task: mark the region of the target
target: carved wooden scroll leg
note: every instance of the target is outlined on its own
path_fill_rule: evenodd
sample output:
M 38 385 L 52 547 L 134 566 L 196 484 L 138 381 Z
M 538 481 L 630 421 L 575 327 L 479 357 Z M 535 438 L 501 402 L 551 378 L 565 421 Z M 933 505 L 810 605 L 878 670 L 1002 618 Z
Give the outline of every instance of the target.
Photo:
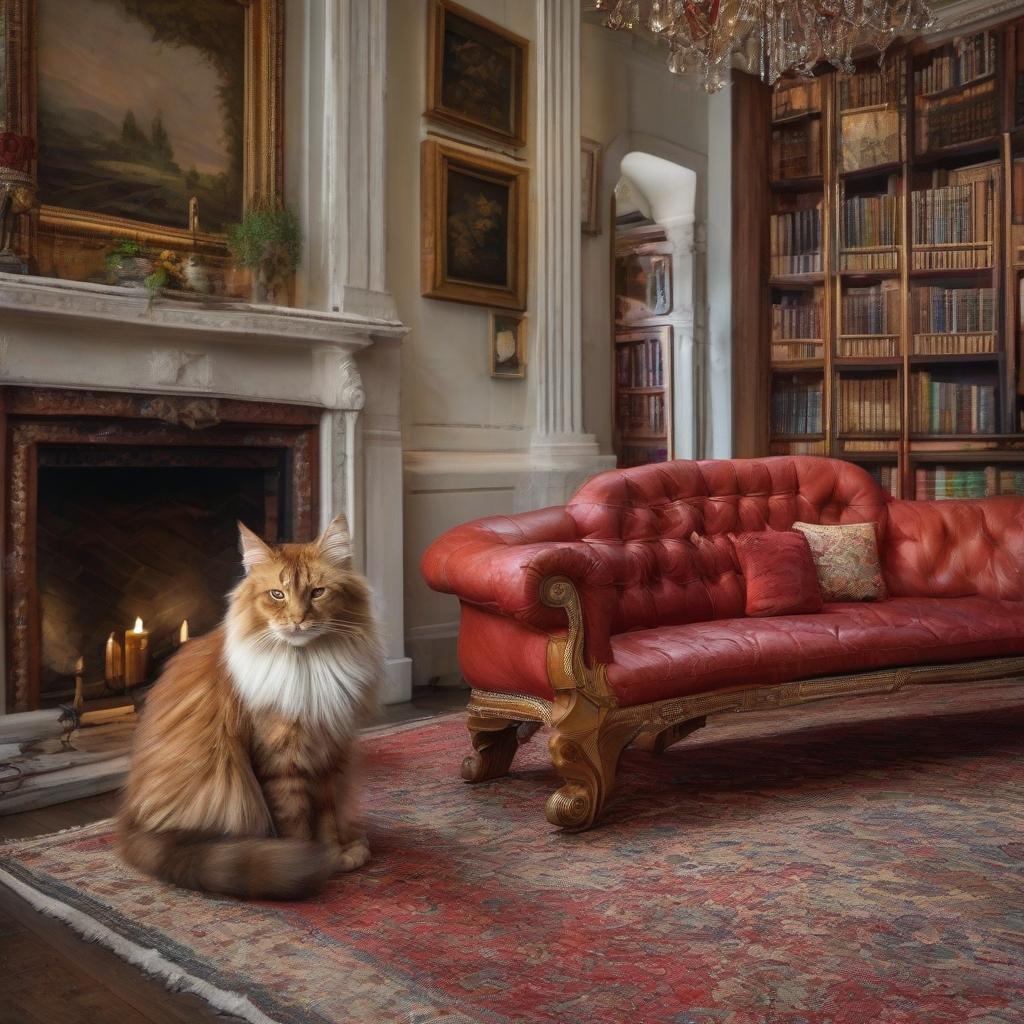
M 567 731 L 557 727 L 549 742 L 552 762 L 564 781 L 563 785 L 550 796 L 546 805 L 546 818 L 553 824 L 571 831 L 582 831 L 591 827 L 599 817 L 613 788 L 620 754 L 637 732 L 636 724 L 603 722 L 589 732 Z
M 650 731 L 641 733 L 634 741 L 634 746 L 649 753 L 659 754 L 706 724 L 706 715 L 681 722 L 656 732 Z
M 519 744 L 518 730 L 523 723 L 499 718 L 470 715 L 467 722 L 474 751 L 463 760 L 461 771 L 463 779 L 472 783 L 484 782 L 507 774 Z
M 554 694 L 552 717 L 553 734 L 549 742 L 552 761 L 565 783 L 549 799 L 546 806 L 546 818 L 553 824 L 571 831 L 582 831 L 592 826 L 599 816 L 612 789 L 621 752 L 641 727 L 638 723 L 611 717 L 617 701 L 608 683 L 605 665 L 587 666 L 583 654 L 583 621 L 579 596 L 572 582 L 563 577 L 553 577 L 544 581 L 540 596 L 546 605 L 565 608 L 569 622 L 568 635 L 549 640 L 547 670 Z

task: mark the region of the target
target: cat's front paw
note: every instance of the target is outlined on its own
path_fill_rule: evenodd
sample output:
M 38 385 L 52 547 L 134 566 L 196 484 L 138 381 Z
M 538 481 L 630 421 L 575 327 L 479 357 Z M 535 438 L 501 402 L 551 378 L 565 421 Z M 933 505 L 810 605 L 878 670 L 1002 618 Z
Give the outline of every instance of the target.
M 370 859 L 370 848 L 366 835 L 360 835 L 346 844 L 336 847 L 332 856 L 332 865 L 335 873 L 341 873 L 353 871 L 365 865 Z

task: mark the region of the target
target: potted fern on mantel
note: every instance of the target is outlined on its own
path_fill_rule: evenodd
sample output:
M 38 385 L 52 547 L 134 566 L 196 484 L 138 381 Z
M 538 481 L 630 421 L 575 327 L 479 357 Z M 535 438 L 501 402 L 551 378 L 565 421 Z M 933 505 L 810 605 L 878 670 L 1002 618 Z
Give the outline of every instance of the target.
M 228 233 L 228 246 L 236 264 L 252 271 L 252 301 L 256 303 L 275 303 L 279 290 L 287 283 L 299 264 L 301 245 L 301 233 L 297 218 L 291 210 L 281 206 L 257 206 L 247 212 L 239 223 L 230 227 Z

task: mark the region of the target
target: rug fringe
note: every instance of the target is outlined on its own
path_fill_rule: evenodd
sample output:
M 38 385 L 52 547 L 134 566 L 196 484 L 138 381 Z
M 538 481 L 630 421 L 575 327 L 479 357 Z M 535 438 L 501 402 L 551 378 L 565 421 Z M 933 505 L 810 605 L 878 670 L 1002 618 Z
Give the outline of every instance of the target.
M 140 968 L 145 972 L 162 980 L 169 990 L 190 992 L 199 996 L 217 1010 L 232 1014 L 252 1024 L 280 1024 L 265 1014 L 246 997 L 238 993 L 219 988 L 189 973 L 153 949 L 147 949 L 125 938 L 81 912 L 42 893 L 0 869 L 0 881 L 40 912 L 62 921 L 88 940 L 93 941 L 115 953 L 120 958 Z

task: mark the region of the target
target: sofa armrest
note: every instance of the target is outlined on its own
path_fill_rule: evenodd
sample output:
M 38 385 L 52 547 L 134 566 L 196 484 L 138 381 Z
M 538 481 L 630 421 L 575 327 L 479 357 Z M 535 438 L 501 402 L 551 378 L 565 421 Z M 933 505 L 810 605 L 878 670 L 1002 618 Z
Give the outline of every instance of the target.
M 1013 495 L 971 500 L 913 501 L 897 500 L 889 504 L 882 555 L 883 568 L 890 592 L 895 596 L 924 596 L 949 597 L 978 595 L 1001 600 L 1024 600 L 1024 499 Z
M 579 594 L 583 619 L 585 654 L 591 663 L 610 661 L 610 622 L 615 599 L 615 563 L 622 553 L 622 544 L 598 546 L 578 540 L 575 522 L 563 508 L 551 508 L 509 517 L 489 517 L 451 529 L 429 546 L 422 559 L 422 573 L 432 589 L 456 595 L 460 601 L 514 619 L 537 630 L 562 633 L 568 627 L 566 609 L 544 603 L 543 582 L 555 576 L 567 578 Z

